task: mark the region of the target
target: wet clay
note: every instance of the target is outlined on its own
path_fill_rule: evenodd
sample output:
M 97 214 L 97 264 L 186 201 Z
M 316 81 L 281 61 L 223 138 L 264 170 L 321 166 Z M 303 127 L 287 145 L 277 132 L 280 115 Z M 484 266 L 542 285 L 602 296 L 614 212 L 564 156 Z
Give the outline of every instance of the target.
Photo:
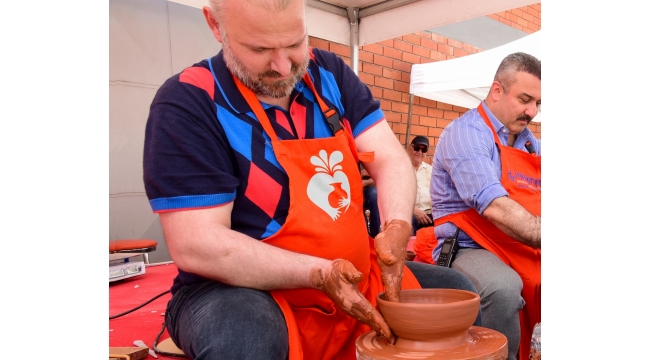
M 310 272 L 310 282 L 315 288 L 324 292 L 335 304 L 339 308 L 346 314 L 371 327 L 377 333 L 385 337 L 391 344 L 395 342 L 395 338 L 389 327 L 380 314 L 363 295 L 359 291 L 357 285 L 362 279 L 362 273 L 356 270 L 353 265 L 349 261 L 342 259 L 337 259 L 332 262 L 330 274 L 325 274 L 318 268 L 313 268 Z
M 375 249 L 377 256 L 377 261 L 380 267 L 382 276 L 382 281 L 386 290 L 386 297 L 388 301 L 399 302 L 404 263 L 406 256 L 406 251 L 411 232 L 411 226 L 408 222 L 401 220 L 393 220 L 384 224 L 383 228 L 384 230 L 375 237 Z
M 356 345 L 359 359 L 499 359 L 505 359 L 507 355 L 507 339 L 499 332 L 485 328 L 472 326 L 478 314 L 480 297 L 476 294 L 468 291 L 449 289 L 421 289 L 419 290 L 405 290 L 401 292 L 401 299 L 399 303 L 387 301 L 384 293 L 378 295 L 378 307 L 384 318 L 397 338 L 393 346 L 372 332 L 362 335 L 357 341 Z

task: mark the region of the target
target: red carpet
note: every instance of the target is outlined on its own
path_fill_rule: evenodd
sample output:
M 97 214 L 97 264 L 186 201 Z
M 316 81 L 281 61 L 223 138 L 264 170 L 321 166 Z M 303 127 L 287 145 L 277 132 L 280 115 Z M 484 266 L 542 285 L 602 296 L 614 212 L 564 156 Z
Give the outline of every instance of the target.
M 132 309 L 139 306 L 165 291 L 169 290 L 177 273 L 177 267 L 173 264 L 146 266 L 145 274 L 135 277 L 109 283 L 109 316 L 113 316 Z M 141 340 L 152 350 L 154 341 L 161 329 L 164 321 L 164 313 L 168 302 L 171 298 L 171 294 L 167 293 L 139 309 L 127 314 L 109 321 L 109 347 L 134 347 L 134 340 Z M 176 357 L 165 356 L 158 354 L 158 359 L 180 359 Z M 161 336 L 160 342 L 170 337 L 166 330 Z M 150 355 L 147 359 L 154 359 Z

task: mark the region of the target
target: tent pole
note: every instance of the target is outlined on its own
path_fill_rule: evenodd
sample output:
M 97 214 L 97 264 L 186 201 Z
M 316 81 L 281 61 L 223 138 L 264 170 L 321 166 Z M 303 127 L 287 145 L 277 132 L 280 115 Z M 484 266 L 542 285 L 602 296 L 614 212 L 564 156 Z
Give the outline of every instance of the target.
M 408 147 L 408 145 L 410 134 L 410 129 L 412 113 L 412 107 L 414 94 L 409 94 L 409 103 L 408 112 L 407 123 L 406 132 L 405 147 Z
M 347 10 L 348 16 L 350 23 L 350 65 L 354 73 L 358 76 L 358 67 L 359 63 L 358 59 L 359 45 L 359 9 L 357 8 L 348 7 Z

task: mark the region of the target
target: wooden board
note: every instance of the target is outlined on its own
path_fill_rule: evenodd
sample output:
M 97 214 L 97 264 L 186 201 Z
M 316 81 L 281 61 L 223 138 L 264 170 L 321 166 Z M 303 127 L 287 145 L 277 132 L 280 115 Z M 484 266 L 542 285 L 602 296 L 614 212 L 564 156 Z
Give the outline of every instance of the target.
M 115 359 L 110 357 L 110 355 L 128 355 L 130 358 L 130 360 L 138 360 L 145 359 L 148 355 L 148 348 L 136 347 L 109 347 L 109 359 Z M 114 358 L 117 359 L 124 359 L 122 358 Z

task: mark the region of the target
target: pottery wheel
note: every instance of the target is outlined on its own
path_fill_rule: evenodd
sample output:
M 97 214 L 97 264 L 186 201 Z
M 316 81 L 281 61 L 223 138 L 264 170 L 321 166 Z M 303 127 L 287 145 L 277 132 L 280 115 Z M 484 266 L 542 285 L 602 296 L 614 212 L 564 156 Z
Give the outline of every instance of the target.
M 467 330 L 469 334 L 469 341 L 464 343 L 447 348 L 435 350 L 417 350 L 401 347 L 399 345 L 399 338 L 395 345 L 388 344 L 385 338 L 376 335 L 375 331 L 370 331 L 360 336 L 356 341 L 357 357 L 358 360 L 381 360 L 410 359 L 425 360 L 429 359 L 444 360 L 501 360 L 507 358 L 507 340 L 504 335 L 496 331 L 482 327 L 472 326 Z

